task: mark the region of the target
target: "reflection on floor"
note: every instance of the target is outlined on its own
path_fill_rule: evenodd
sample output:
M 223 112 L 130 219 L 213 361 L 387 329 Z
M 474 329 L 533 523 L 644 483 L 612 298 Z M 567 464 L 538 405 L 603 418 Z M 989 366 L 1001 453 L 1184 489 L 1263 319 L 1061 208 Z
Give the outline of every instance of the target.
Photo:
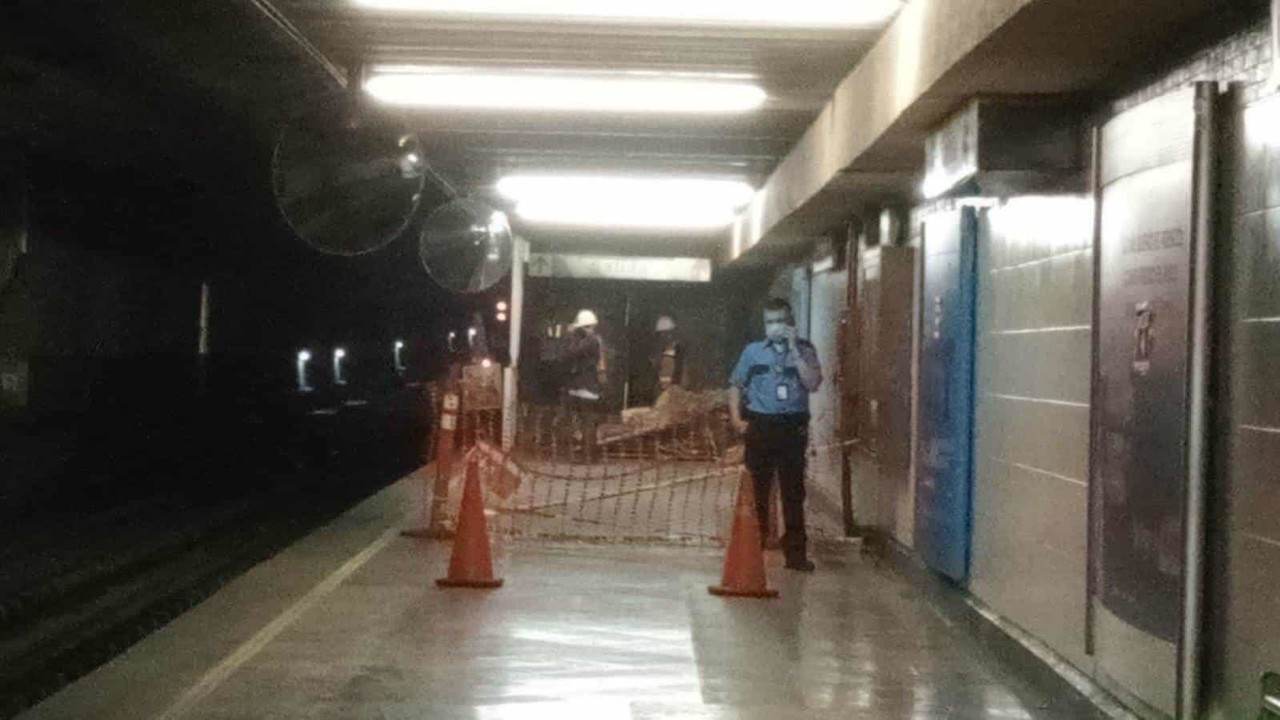
M 722 599 L 708 594 L 705 586 L 719 578 L 720 553 L 712 549 L 641 545 L 527 544 L 503 548 L 500 567 L 507 586 L 497 591 L 440 590 L 432 584 L 447 560 L 448 546 L 371 533 L 366 522 L 360 544 L 336 541 L 272 560 L 275 576 L 289 572 L 288 562 L 311 563 L 306 595 L 281 605 L 249 633 L 235 607 L 246 613 L 280 601 L 266 575 L 228 591 L 199 621 L 180 621 L 124 656 L 120 664 L 90 676 L 33 713 L 31 717 L 167 717 L 215 720 L 252 718 L 554 720 L 870 718 L 1094 718 L 1078 696 L 1037 686 L 1030 673 L 1009 665 L 912 583 L 859 557 L 856 546 L 833 549 L 820 555 L 820 571 L 807 577 L 780 569 L 771 557 L 771 575 L 783 598 L 771 601 Z M 193 670 L 183 650 L 213 656 L 210 645 L 224 632 L 240 638 Z M 127 697 L 141 703 L 130 712 L 114 706 Z M 88 698 L 98 699 L 100 713 L 86 712 Z
M 536 546 L 516 551 L 506 568 L 507 588 L 491 593 L 435 590 L 419 544 L 397 540 L 244 666 L 201 704 L 193 717 L 208 720 L 251 717 L 310 718 L 432 718 L 603 720 L 631 718 L 781 718 L 820 717 L 929 718 L 1066 718 L 1018 696 L 1008 682 L 1012 669 L 990 664 L 901 580 L 857 563 L 805 577 L 783 572 L 776 574 L 785 597 L 776 602 L 728 601 L 707 595 L 704 585 L 715 576 L 719 557 L 705 551 L 651 547 Z

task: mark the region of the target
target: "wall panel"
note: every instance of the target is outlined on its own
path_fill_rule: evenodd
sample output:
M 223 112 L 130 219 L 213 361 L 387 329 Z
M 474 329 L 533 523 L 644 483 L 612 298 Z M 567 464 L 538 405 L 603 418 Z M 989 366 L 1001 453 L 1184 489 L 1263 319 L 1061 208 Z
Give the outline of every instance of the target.
M 1230 228 L 1230 291 L 1223 325 L 1228 345 L 1219 360 L 1230 378 L 1219 424 L 1225 435 L 1215 481 L 1216 506 L 1222 515 L 1211 543 L 1217 586 L 1213 595 L 1209 698 L 1210 717 L 1223 720 L 1259 715 L 1262 673 L 1280 671 L 1280 521 L 1280 374 L 1280 103 L 1279 93 L 1236 109 L 1233 138 L 1226 161 L 1227 185 L 1232 191 L 1223 227 Z
M 839 446 L 840 392 L 837 382 L 840 355 L 839 332 L 841 315 L 846 308 L 848 272 L 841 269 L 813 274 L 810 283 L 808 337 L 814 345 L 823 368 L 824 382 L 819 391 L 811 396 L 809 479 L 808 485 L 809 499 L 807 504 L 809 524 L 813 532 L 836 536 L 843 535 L 841 481 L 841 464 L 844 454 Z
M 1083 668 L 1089 662 L 1085 653 L 1091 294 L 1092 290 L 1092 205 L 1085 197 L 1018 198 L 983 213 L 979 243 L 978 357 L 975 448 L 974 533 L 971 591 L 992 608 Z
M 933 213 L 925 221 L 922 263 L 921 320 L 919 330 L 919 382 L 916 466 L 915 546 L 927 566 L 958 582 L 964 582 L 969 574 L 972 528 L 972 504 L 975 336 L 975 261 L 978 224 L 974 208 L 962 206 Z

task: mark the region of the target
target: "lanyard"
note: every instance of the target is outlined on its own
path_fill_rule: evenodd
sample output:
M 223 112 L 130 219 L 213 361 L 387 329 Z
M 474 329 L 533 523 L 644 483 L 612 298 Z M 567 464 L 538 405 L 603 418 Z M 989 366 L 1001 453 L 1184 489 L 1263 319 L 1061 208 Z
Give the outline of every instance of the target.
M 781 376 L 785 372 L 786 364 L 786 352 L 784 347 L 776 343 L 770 343 L 769 349 L 773 352 L 773 360 L 772 369 L 775 374 Z

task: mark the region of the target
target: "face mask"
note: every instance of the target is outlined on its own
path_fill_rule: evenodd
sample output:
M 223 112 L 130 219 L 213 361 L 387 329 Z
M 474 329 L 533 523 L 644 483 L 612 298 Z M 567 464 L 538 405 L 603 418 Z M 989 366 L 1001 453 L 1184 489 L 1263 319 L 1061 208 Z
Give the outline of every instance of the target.
M 774 342 L 782 340 L 785 334 L 786 324 L 782 322 L 769 322 L 765 324 L 766 335 L 767 339 Z

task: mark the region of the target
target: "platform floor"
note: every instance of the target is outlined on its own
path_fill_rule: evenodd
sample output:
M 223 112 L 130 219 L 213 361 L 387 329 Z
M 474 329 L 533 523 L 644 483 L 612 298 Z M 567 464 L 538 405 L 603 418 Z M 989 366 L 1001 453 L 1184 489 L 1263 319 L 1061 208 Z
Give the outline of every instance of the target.
M 714 719 L 871 718 L 950 719 L 1095 717 L 1080 701 L 1037 686 L 1030 674 L 1009 665 L 905 578 L 860 558 L 856 548 L 835 549 L 820 557 L 820 571 L 809 577 L 775 568 L 770 572 L 783 597 L 774 601 L 728 600 L 708 595 L 705 586 L 719 578 L 720 552 L 701 548 L 571 544 L 530 544 L 508 547 L 503 563 L 506 587 L 492 592 L 437 589 L 432 583 L 447 559 L 448 545 L 400 538 L 396 532 L 419 497 L 412 478 L 393 486 L 283 553 L 241 577 L 206 602 L 22 716 L 23 720 L 147 718 L 206 720 L 280 719 L 609 720 L 660 718 Z

